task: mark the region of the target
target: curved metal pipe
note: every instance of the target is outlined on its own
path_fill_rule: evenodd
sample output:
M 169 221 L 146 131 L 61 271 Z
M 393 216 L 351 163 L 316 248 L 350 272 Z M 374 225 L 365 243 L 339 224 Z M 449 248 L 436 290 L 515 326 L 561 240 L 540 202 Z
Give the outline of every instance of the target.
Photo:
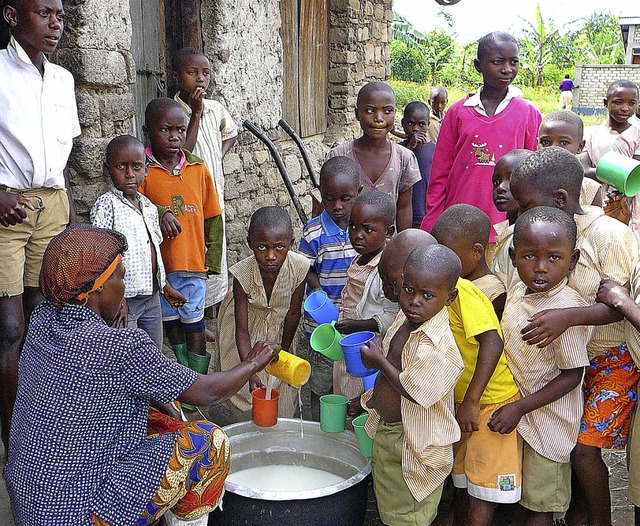
M 281 128 L 289 135 L 296 144 L 300 151 L 311 180 L 315 188 L 319 188 L 319 182 L 305 146 L 302 140 L 294 130 L 284 119 L 280 119 L 278 123 Z
M 264 132 L 248 119 L 243 122 L 243 127 L 245 128 L 266 145 L 270 152 L 279 171 L 296 210 L 303 224 L 306 224 L 308 218 L 297 195 L 292 183 L 286 171 L 286 169 L 281 157 L 276 148 L 275 144 L 268 138 Z

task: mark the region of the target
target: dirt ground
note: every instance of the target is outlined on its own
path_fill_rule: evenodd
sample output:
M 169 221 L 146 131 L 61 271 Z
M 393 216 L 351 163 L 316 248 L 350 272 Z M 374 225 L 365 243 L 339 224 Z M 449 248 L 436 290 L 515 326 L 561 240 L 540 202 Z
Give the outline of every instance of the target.
M 612 503 L 612 526 L 633 526 L 633 506 L 628 500 L 627 495 L 628 475 L 626 467 L 626 455 L 624 451 L 605 450 L 602 455 L 610 469 L 611 476 L 610 481 L 610 488 Z M 498 509 L 493 522 L 493 526 L 517 526 L 514 519 L 515 506 L 503 506 Z M 370 487 L 370 497 L 364 526 L 380 526 L 384 524 L 379 517 L 373 493 Z M 440 504 L 439 516 L 433 526 L 453 526 L 453 513 L 451 504 L 447 501 Z

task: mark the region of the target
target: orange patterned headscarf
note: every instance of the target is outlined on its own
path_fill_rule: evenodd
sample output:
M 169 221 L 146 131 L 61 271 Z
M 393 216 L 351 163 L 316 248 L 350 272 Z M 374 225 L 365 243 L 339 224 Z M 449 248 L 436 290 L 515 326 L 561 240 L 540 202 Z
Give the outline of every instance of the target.
M 72 225 L 51 240 L 44 254 L 40 276 L 40 287 L 44 296 L 57 306 L 67 303 L 84 303 L 90 293 L 100 288 L 108 279 L 122 260 L 122 255 L 127 249 L 126 237 L 118 232 L 86 225 Z

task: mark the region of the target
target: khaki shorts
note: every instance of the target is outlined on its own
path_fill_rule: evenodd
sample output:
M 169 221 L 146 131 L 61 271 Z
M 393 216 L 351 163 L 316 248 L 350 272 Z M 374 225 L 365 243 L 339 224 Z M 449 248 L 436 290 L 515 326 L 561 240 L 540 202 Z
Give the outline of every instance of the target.
M 428 526 L 435 520 L 442 492 L 442 484 L 421 502 L 416 501 L 410 491 L 404 479 L 402 468 L 402 451 L 404 439 L 404 430 L 402 423 L 386 424 L 381 421 L 377 429 L 373 445 L 372 460 L 372 469 L 374 490 L 381 519 L 386 524 L 396 526 Z
M 0 225 L 0 296 L 16 296 L 22 294 L 25 287 L 39 287 L 39 276 L 44 252 L 51 239 L 65 229 L 69 220 L 69 203 L 66 190 L 45 188 L 35 189 L 20 192 L 4 187 L 0 187 L 4 191 L 21 195 L 30 200 L 34 207 L 34 211 L 26 209 L 27 217 L 23 222 L 6 228 Z
M 523 476 L 521 505 L 530 510 L 543 513 L 554 512 L 564 512 L 568 509 L 571 496 L 571 463 L 559 463 L 546 458 L 536 452 L 525 441 L 523 449 Z
M 499 408 L 522 397 L 518 395 L 500 403 L 480 406 L 479 430 L 472 433 L 463 433 L 460 441 L 454 445 L 454 464 L 452 476 L 454 486 L 458 488 L 466 488 L 470 495 L 481 500 L 498 503 L 518 503 L 521 498 L 522 470 L 522 439 L 516 431 L 505 435 L 489 430 L 488 423 L 493 414 Z

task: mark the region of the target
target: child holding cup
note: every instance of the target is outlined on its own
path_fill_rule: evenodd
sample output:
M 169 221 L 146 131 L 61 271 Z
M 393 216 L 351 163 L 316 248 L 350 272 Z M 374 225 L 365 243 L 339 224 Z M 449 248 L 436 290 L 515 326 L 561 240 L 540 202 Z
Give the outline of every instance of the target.
M 222 371 L 230 369 L 245 358 L 253 343 L 264 340 L 277 342 L 291 354 L 295 354 L 295 337 L 301 314 L 305 283 L 309 267 L 309 259 L 290 250 L 293 240 L 293 230 L 290 217 L 284 209 L 276 206 L 268 206 L 259 209 L 252 215 L 248 231 L 248 244 L 254 254 L 230 267 L 229 271 L 233 278 L 233 284 L 221 306 L 218 319 Z M 231 420 L 225 424 L 251 419 L 251 390 L 266 386 L 267 374 L 262 372 L 253 376 L 245 387 L 224 403 L 224 408 L 231 413 Z M 297 390 L 285 382 L 278 380 L 272 386 L 280 392 L 278 416 L 288 418 L 294 415 Z

